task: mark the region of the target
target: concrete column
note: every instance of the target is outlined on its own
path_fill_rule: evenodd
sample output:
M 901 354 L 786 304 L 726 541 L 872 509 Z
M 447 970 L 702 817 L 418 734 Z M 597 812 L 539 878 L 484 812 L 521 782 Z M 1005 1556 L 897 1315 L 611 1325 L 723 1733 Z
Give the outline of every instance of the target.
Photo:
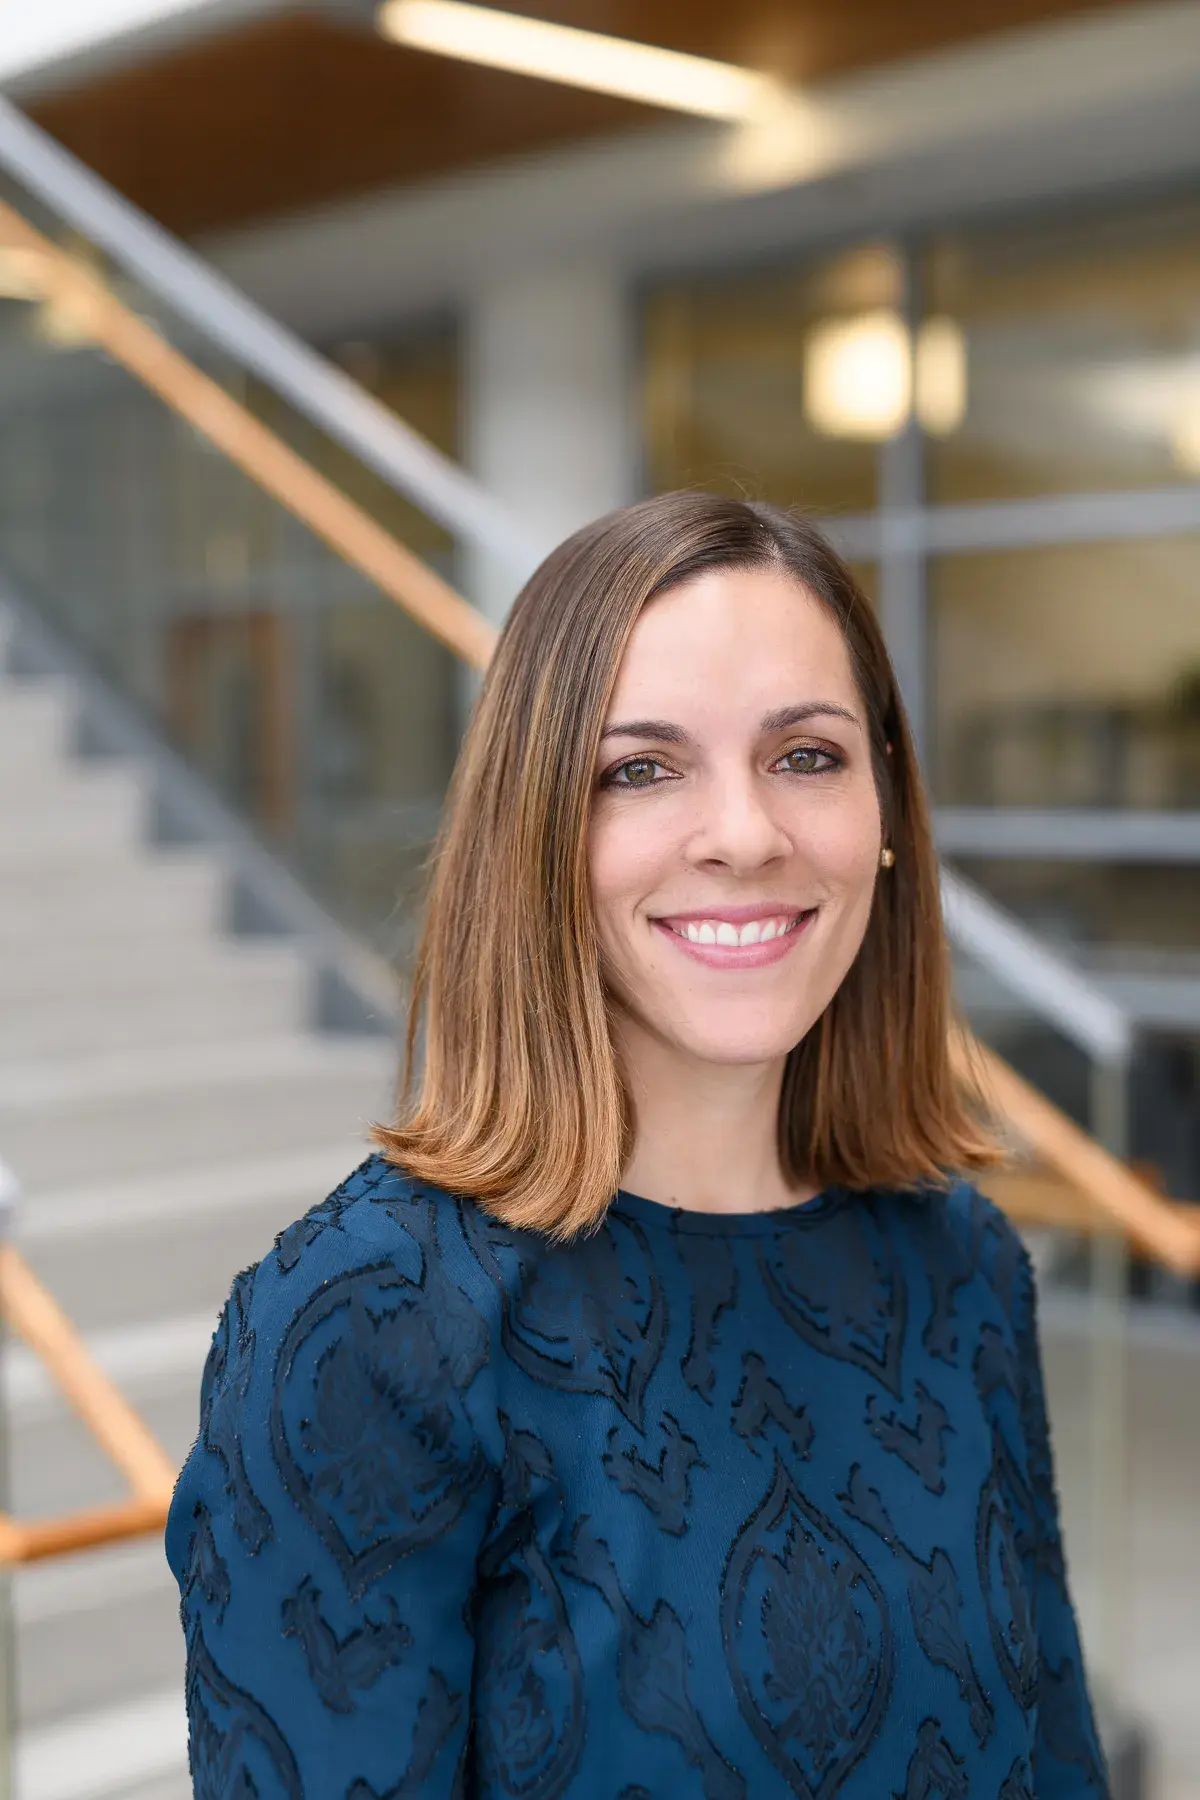
M 637 462 L 633 300 L 620 273 L 608 267 L 583 262 L 504 273 L 478 289 L 469 301 L 465 327 L 463 383 L 463 458 L 471 471 L 525 526 L 542 555 L 584 522 L 635 497 Z M 504 619 L 522 575 L 469 547 L 463 553 L 462 576 L 468 596 L 498 623 Z

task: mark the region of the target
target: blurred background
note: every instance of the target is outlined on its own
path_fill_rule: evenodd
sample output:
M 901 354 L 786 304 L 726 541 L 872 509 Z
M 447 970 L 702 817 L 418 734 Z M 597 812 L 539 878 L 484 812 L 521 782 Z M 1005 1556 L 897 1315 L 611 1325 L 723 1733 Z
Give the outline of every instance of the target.
M 158 1538 L 165 1485 L 195 1435 L 198 1377 L 230 1278 L 361 1159 L 368 1121 L 387 1113 L 421 871 L 471 698 L 483 639 L 453 588 L 495 624 L 538 557 L 578 523 L 642 495 L 696 484 L 820 514 L 880 612 L 933 791 L 962 1004 L 976 1032 L 1022 1079 L 1002 1094 L 1014 1159 L 991 1189 L 1025 1229 L 1041 1274 L 1045 1348 L 1070 1557 L 1115 1786 L 1123 1800 L 1200 1800 L 1200 5 L 1061 1 L 521 0 L 520 18 L 433 0 L 0 0 L 0 1157 L 10 1170 L 4 1480 L 15 1525 L 0 1523 L 0 1800 L 180 1800 L 189 1793 L 176 1599 Z

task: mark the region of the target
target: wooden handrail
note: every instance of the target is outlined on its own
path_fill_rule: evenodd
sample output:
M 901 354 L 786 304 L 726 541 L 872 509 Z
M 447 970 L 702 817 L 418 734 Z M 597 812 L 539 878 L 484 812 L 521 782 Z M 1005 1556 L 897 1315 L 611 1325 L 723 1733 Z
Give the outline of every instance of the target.
M 1050 1228 L 1087 1235 L 1109 1234 L 1114 1230 L 1110 1216 L 1096 1208 L 1081 1189 L 1040 1164 L 1009 1164 L 981 1174 L 978 1186 L 1019 1225 Z M 1190 1230 L 1196 1228 L 1197 1209 L 1192 1204 L 1163 1198 L 1163 1205 Z M 1158 1259 L 1157 1247 L 1134 1229 L 1126 1233 L 1137 1252 Z
M 227 392 L 168 343 L 158 331 L 117 298 L 98 275 L 33 228 L 13 207 L 0 201 L 0 246 L 18 254 L 23 282 L 40 292 L 81 334 L 95 341 L 325 542 L 471 666 L 484 667 L 497 634 L 489 622 L 441 578 Z
M 1156 1192 L 1142 1177 L 1107 1151 L 991 1050 L 965 1033 L 955 1033 L 952 1051 L 961 1076 L 980 1091 L 985 1101 L 1037 1155 L 1040 1161 L 1074 1188 L 1109 1227 L 1128 1236 L 1173 1271 L 1184 1276 L 1200 1275 L 1200 1208 L 1179 1207 Z M 1044 1223 L 1058 1223 L 1052 1206 Z M 1027 1222 L 1038 1222 L 1027 1213 Z
M 30 296 L 48 301 L 83 336 L 95 342 L 384 593 L 470 665 L 485 668 L 495 643 L 496 631 L 481 614 L 318 471 L 112 293 L 100 275 L 32 227 L 16 210 L 0 201 L 0 249 L 14 253 L 15 272 Z M 1200 1212 L 1171 1203 L 1105 1150 L 977 1040 L 956 1031 L 952 1049 L 957 1068 L 1054 1177 L 999 1172 L 983 1184 L 1024 1223 L 1118 1230 L 1167 1266 L 1184 1275 L 1200 1274 Z M 0 1515 L 0 1563 L 28 1562 L 162 1530 L 176 1473 L 166 1453 L 93 1358 L 74 1327 L 15 1250 L 0 1248 L 0 1307 L 45 1365 L 65 1396 L 132 1485 L 131 1500 L 26 1523 Z
M 963 1033 L 956 1033 L 953 1052 L 961 1074 L 972 1083 L 999 1117 L 1033 1148 L 1053 1176 L 1004 1168 L 983 1179 L 982 1186 L 1022 1224 L 1075 1229 L 1117 1229 L 1179 1274 L 1200 1275 L 1200 1213 L 1162 1198 L 1136 1173 L 1114 1159 L 986 1047 Z M 112 1382 L 96 1364 L 80 1336 L 16 1250 L 0 1246 L 0 1306 L 15 1329 L 44 1362 L 64 1395 L 129 1480 L 135 1495 L 128 1501 L 37 1521 L 18 1521 L 0 1514 L 0 1564 L 22 1563 L 74 1552 L 160 1531 L 165 1523 L 176 1473 L 172 1462 Z
M 38 1355 L 57 1387 L 107 1454 L 125 1476 L 138 1499 L 158 1499 L 172 1490 L 176 1473 L 173 1464 L 113 1382 L 97 1364 L 70 1320 L 13 1246 L 0 1245 L 0 1309 L 17 1334 Z
M 0 1310 L 13 1329 L 40 1359 L 57 1386 L 92 1435 L 126 1477 L 134 1493 L 131 1500 L 50 1520 L 20 1521 L 0 1513 L 0 1563 L 25 1562 L 160 1529 L 165 1521 L 176 1476 L 174 1464 L 114 1383 L 96 1363 L 76 1329 L 15 1248 L 5 1244 L 0 1247 Z
M 0 1564 L 7 1565 L 43 1560 L 161 1532 L 166 1524 L 170 1500 L 169 1494 L 157 1499 L 133 1499 L 108 1506 L 86 1509 L 49 1519 L 26 1522 L 0 1516 Z

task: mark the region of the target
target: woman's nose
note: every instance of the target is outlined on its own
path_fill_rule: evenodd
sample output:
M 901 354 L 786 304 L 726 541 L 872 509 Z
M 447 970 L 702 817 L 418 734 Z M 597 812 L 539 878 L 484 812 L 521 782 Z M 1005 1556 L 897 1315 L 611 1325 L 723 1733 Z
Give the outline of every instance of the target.
M 770 798 L 755 778 L 738 776 L 713 781 L 701 799 L 696 828 L 688 847 L 691 859 L 699 864 L 720 865 L 735 873 L 748 873 L 787 854 L 791 847 L 790 839 L 771 809 Z

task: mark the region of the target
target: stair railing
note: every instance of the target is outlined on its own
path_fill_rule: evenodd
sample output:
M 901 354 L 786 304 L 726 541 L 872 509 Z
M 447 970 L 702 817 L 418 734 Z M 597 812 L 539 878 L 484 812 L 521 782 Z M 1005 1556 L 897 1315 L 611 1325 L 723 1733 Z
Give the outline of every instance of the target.
M 124 1396 L 92 1356 L 78 1332 L 11 1242 L 11 1226 L 20 1193 L 14 1175 L 0 1162 L 0 1317 L 34 1354 L 91 1435 L 125 1477 L 132 1492 L 127 1500 L 43 1520 L 21 1521 L 0 1510 L 0 1566 L 28 1563 L 162 1529 L 176 1475 L 174 1464 Z
M 208 341 L 222 347 L 361 461 L 418 504 L 431 517 L 524 575 L 540 557 L 510 514 L 470 476 L 328 360 L 278 322 L 132 204 L 4 98 L 0 96 L 0 164 L 56 215 L 167 303 Z
M 0 201 L 0 255 L 21 272 L 31 297 L 47 300 L 386 595 L 475 669 L 486 667 L 496 632 L 477 610 L 114 293 L 102 276 L 38 230 L 14 206 Z M 1117 1234 L 1183 1277 L 1200 1276 L 1200 1210 L 1175 1206 L 966 1032 L 956 1032 L 952 1051 L 961 1070 L 978 1082 L 998 1120 L 1054 1177 L 1024 1178 L 1018 1211 L 1023 1223 L 1061 1224 L 1066 1212 L 1078 1228 Z M 126 1475 L 133 1495 L 119 1504 L 25 1524 L 0 1516 L 0 1566 L 50 1556 L 162 1529 L 175 1474 L 169 1458 L 91 1356 L 84 1342 L 11 1244 L 0 1249 L 0 1309 L 40 1358 L 86 1425 Z M 221 283 L 223 299 L 210 313 L 172 287 L 171 303 L 224 342 L 336 436 L 433 514 L 510 561 L 527 560 L 528 548 L 466 478 L 431 484 L 427 477 L 438 461 L 407 454 L 414 436 L 370 402 L 386 421 L 387 455 L 348 424 L 346 381 L 315 378 L 329 366 L 309 352 L 271 361 L 245 328 L 265 321 Z M 947 874 L 944 889 L 950 934 L 1038 1012 L 1114 1069 L 1128 1056 L 1128 1023 L 1110 1001 L 966 884 Z M 180 272 L 182 257 L 191 281 L 202 267 L 6 104 L 0 100 L 0 166 L 6 166 L 153 286 L 165 289 L 164 269 Z M 132 216 L 137 224 L 136 256 L 127 229 Z

